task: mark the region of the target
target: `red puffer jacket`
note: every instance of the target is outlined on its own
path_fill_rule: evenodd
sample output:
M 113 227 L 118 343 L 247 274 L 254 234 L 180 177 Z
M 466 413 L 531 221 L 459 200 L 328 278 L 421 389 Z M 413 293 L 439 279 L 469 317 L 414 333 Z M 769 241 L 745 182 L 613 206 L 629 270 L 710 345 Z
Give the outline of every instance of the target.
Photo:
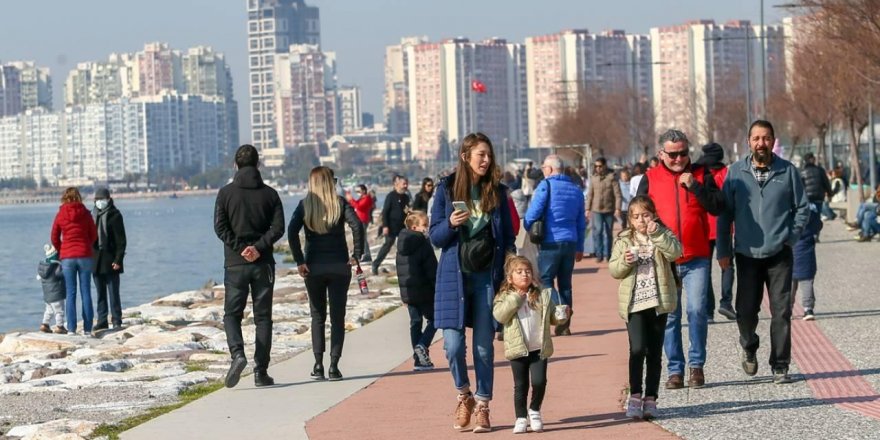
M 727 167 L 724 167 L 716 169 L 710 169 L 710 171 L 718 188 L 722 188 L 725 179 L 727 174 Z M 717 235 L 717 217 L 710 214 L 708 215 L 709 227 L 709 240 L 715 240 Z
M 682 243 L 683 254 L 675 263 L 683 263 L 695 258 L 709 258 L 710 251 L 709 244 L 709 227 L 708 214 L 695 195 L 684 188 L 679 184 L 678 180 L 681 173 L 674 173 L 666 167 L 661 165 L 650 169 L 645 175 L 649 181 L 648 194 L 655 204 L 659 217 L 665 226 L 669 228 Z M 705 176 L 712 176 L 701 166 L 694 166 L 691 170 L 696 181 L 703 185 Z
M 85 258 L 93 256 L 93 245 L 97 238 L 97 229 L 90 213 L 81 202 L 69 202 L 61 205 L 58 213 L 55 218 L 51 231 L 51 241 L 53 245 L 59 252 L 59 259 L 76 258 Z
M 370 222 L 370 213 L 374 206 L 374 201 L 370 195 L 366 194 L 356 200 L 352 198 L 348 200 L 349 204 L 354 208 L 356 214 L 361 222 L 362 223 L 366 224 Z

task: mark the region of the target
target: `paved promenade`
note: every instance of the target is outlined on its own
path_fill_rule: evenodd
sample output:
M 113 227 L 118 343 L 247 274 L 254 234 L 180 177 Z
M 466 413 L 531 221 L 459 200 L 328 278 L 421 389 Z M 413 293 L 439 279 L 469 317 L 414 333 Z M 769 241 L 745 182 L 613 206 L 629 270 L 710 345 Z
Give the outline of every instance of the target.
M 543 411 L 548 435 L 554 438 L 733 439 L 798 438 L 803 439 L 880 439 L 880 353 L 878 317 L 880 313 L 880 243 L 854 243 L 839 221 L 827 225 L 818 248 L 816 322 L 803 322 L 797 306 L 793 317 L 793 384 L 775 385 L 769 381 L 769 317 L 764 315 L 758 330 L 764 343 L 758 353 L 760 368 L 757 376 L 749 379 L 740 368 L 736 324 L 719 316 L 717 323 L 710 326 L 705 389 L 661 390 L 659 403 L 664 415 L 656 423 L 634 422 L 624 418 L 620 402 L 627 384 L 627 339 L 624 327 L 616 312 L 616 282 L 610 278 L 606 265 L 589 260 L 576 265 L 573 336 L 553 339 L 557 350 L 548 368 L 548 388 Z M 437 369 L 430 372 L 411 372 L 406 310 L 402 309 L 347 335 L 345 353 L 340 367 L 346 376 L 345 381 L 316 383 L 307 380 L 313 357 L 307 352 L 270 368 L 279 386 L 257 390 L 247 375 L 237 388 L 218 392 L 123 434 L 122 438 L 302 438 L 321 439 L 456 438 L 473 435 L 451 429 L 456 398 L 439 341 L 431 350 Z M 492 421 L 496 430 L 483 436 L 493 438 L 510 437 L 513 420 L 512 381 L 509 365 L 504 359 L 502 343 L 496 342 L 496 369 Z

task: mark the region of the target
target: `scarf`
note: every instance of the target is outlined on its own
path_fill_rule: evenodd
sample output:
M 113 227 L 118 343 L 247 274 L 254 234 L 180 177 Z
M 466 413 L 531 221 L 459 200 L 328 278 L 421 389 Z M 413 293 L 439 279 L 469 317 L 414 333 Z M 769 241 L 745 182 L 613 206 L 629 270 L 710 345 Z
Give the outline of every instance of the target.
M 107 215 L 113 205 L 111 201 L 106 208 L 102 210 L 95 209 L 93 212 L 93 216 L 97 227 L 98 235 L 98 251 L 103 250 L 108 239 L 107 224 Z

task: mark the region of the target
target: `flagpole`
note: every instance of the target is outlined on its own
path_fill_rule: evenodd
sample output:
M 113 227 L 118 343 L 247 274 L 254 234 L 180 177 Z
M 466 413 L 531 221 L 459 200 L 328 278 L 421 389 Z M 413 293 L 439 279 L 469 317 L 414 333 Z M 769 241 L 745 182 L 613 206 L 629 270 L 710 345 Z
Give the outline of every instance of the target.
M 474 89 L 473 84 L 470 90 L 470 117 L 471 121 L 470 132 L 475 133 L 477 132 L 476 127 L 475 104 L 476 96 L 476 92 Z

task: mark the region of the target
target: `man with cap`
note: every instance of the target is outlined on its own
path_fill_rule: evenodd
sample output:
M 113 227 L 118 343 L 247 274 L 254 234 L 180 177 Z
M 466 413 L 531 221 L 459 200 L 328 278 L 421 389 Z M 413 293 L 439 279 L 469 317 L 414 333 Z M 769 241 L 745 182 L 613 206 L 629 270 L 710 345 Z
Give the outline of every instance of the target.
M 696 161 L 694 165 L 702 165 L 710 172 L 717 187 L 722 189 L 727 173 L 727 168 L 723 162 L 724 154 L 723 147 L 715 142 L 702 146 L 702 156 Z M 732 305 L 734 276 L 735 272 L 733 265 L 721 271 L 721 297 L 718 312 L 729 320 L 736 320 L 736 314 Z M 715 303 L 715 296 L 712 279 L 712 270 L 707 273 L 708 280 L 707 285 L 707 315 L 710 322 L 714 321 Z M 710 260 L 714 254 L 717 232 L 717 220 L 715 216 L 707 214 L 709 225 Z
M 97 321 L 93 331 L 108 329 L 108 298 L 109 300 L 109 312 L 113 328 L 119 328 L 122 324 L 122 310 L 120 298 L 120 275 L 123 271 L 123 263 L 126 247 L 126 236 L 122 214 L 115 206 L 108 187 L 99 187 L 95 193 L 95 206 L 92 213 L 97 229 L 97 239 L 93 245 L 95 261 L 93 277 L 96 288 L 97 300 Z

